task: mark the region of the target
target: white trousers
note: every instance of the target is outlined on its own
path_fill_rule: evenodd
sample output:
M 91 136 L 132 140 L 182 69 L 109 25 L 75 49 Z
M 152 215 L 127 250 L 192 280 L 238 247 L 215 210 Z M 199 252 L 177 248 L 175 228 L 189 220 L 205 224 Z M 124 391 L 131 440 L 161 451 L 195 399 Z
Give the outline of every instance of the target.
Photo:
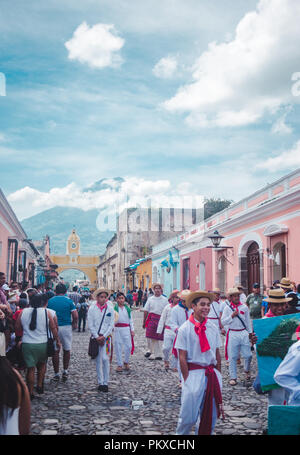
M 207 382 L 207 378 L 205 375 L 205 369 L 199 370 L 190 370 L 187 380 L 182 383 L 181 405 L 177 428 L 176 431 L 176 435 L 189 435 L 192 427 L 196 424 L 195 431 L 197 435 L 201 419 L 201 414 L 203 409 Z M 214 399 L 213 401 L 212 426 L 211 433 L 213 433 L 217 418 L 217 411 Z M 222 391 L 222 378 L 220 372 L 215 369 L 216 374 L 220 385 Z
M 252 358 L 251 345 L 249 340 L 249 336 L 248 331 L 244 330 L 242 331 L 230 331 L 228 337 L 228 344 L 227 351 L 228 349 L 229 371 L 230 379 L 237 379 L 237 360 L 241 355 L 244 359 L 244 371 L 249 372 Z
M 150 352 L 156 357 L 162 357 L 162 352 L 161 354 L 162 348 L 162 341 L 146 337 L 147 341 L 148 352 Z
M 171 354 L 171 367 L 176 369 L 177 365 L 177 360 L 173 354 L 172 353 L 173 345 L 175 337 L 175 333 L 171 330 L 167 329 L 165 329 L 164 334 L 163 346 L 162 351 L 163 351 L 164 361 L 169 361 Z
M 114 346 L 116 355 L 117 365 L 122 367 L 123 365 L 122 355 L 124 351 L 124 363 L 129 363 L 130 353 L 131 355 L 132 343 L 131 338 L 130 327 L 115 327 L 114 334 Z
M 109 377 L 110 366 L 109 355 L 107 355 L 106 350 L 106 344 L 103 346 L 99 346 L 99 350 L 98 355 L 95 360 L 96 364 L 96 369 L 97 375 L 98 385 L 108 385 Z

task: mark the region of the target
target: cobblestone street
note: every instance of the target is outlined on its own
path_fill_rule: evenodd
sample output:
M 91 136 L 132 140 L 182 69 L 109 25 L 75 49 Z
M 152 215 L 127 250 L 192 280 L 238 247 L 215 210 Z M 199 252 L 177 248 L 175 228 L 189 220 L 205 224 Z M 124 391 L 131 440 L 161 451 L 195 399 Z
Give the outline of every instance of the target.
M 113 359 L 108 393 L 98 392 L 95 364 L 87 355 L 88 343 L 90 335 L 88 329 L 83 333 L 73 332 L 73 345 L 68 382 L 57 384 L 49 381 L 53 376 L 52 362 L 48 361 L 48 369 L 45 380 L 45 394 L 36 396 L 32 403 L 32 417 L 31 434 L 91 435 L 95 434 L 116 435 L 134 435 L 175 434 L 180 405 L 180 391 L 177 373 L 171 371 L 165 372 L 162 361 L 151 361 L 144 358 L 146 343 L 142 326 L 142 311 L 134 310 L 133 314 L 135 326 L 135 351 L 131 359 L 131 372 L 117 373 L 115 359 Z M 218 420 L 215 430 L 215 434 L 262 434 L 262 429 L 267 427 L 267 398 L 256 394 L 252 387 L 246 388 L 240 381 L 236 387 L 229 387 L 226 360 L 222 356 L 223 398 L 226 420 Z M 144 405 L 137 410 L 132 409 L 132 400 L 143 401 Z M 253 378 L 256 371 L 256 361 L 254 355 L 252 364 Z M 241 366 L 238 375 L 243 378 Z

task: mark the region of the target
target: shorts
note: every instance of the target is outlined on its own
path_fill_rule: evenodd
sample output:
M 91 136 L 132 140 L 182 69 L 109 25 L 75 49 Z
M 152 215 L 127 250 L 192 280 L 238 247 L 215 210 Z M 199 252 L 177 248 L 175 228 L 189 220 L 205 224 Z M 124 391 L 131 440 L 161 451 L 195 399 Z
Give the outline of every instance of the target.
M 67 351 L 71 351 L 72 343 L 72 327 L 71 325 L 67 325 L 65 326 L 59 326 L 58 329 L 58 335 L 62 345 L 63 350 Z
M 22 343 L 22 352 L 25 363 L 27 368 L 29 368 L 36 367 L 38 363 L 46 363 L 47 361 L 47 342 L 45 343 Z

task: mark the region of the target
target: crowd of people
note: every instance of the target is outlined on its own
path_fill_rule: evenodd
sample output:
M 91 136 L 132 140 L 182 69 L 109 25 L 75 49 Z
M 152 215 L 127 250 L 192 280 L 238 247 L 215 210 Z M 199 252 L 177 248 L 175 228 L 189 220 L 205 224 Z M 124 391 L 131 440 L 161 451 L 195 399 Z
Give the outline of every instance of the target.
M 116 372 L 130 369 L 130 357 L 135 351 L 133 309 L 138 308 L 144 312 L 143 323 L 147 346 L 145 356 L 146 360 L 163 361 L 163 367 L 167 372 L 170 368 L 178 373 L 178 385 L 181 389 L 181 405 L 176 434 L 188 435 L 195 424 L 196 434 L 212 434 L 217 418 L 223 415 L 222 388 L 222 358 L 220 349 L 225 343 L 225 361 L 229 371 L 229 385 L 233 387 L 238 383 L 237 364 L 244 360 L 245 385 L 255 383 L 255 391 L 259 390 L 259 377 L 251 377 L 251 363 L 257 339 L 253 329 L 253 319 L 273 317 L 300 312 L 300 287 L 285 277 L 277 281 L 261 295 L 261 284 L 254 283 L 252 292 L 247 297 L 242 286 L 231 287 L 224 296 L 218 288 L 208 291 L 174 290 L 167 298 L 160 283 L 153 283 L 150 290 L 135 289 L 127 293 L 100 288 L 92 293 L 81 293 L 76 286 L 69 293 L 65 284 L 61 283 L 56 285 L 55 291 L 39 285 L 33 288 L 15 283 L 7 284 L 5 274 L 0 272 L 0 434 L 28 434 L 30 430 L 30 404 L 37 394 L 44 394 L 44 382 L 48 357 L 52 359 L 53 373 L 52 382 L 68 381 L 73 331 L 85 332 L 87 324 L 90 335 L 88 352 L 95 364 L 99 392 L 108 393 L 111 364 L 114 351 L 117 365 Z M 292 345 L 287 356 L 277 370 L 274 377 L 280 387 L 268 392 L 269 405 L 300 404 L 300 340 Z M 60 370 L 60 351 L 62 351 L 62 370 Z M 299 339 L 300 326 L 297 332 Z

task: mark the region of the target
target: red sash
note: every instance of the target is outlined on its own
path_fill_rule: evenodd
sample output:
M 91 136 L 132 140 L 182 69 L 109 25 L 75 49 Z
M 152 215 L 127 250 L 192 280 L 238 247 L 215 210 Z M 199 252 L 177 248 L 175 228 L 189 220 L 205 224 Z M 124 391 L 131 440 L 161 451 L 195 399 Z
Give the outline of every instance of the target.
M 170 326 L 165 325 L 165 329 L 167 329 L 172 330 Z
M 122 323 L 117 323 L 116 322 L 115 327 L 130 327 L 130 324 Z M 131 356 L 133 353 L 135 348 L 134 343 L 134 338 L 132 334 L 131 335 L 131 343 L 132 341 Z
M 228 329 L 226 336 L 225 349 L 225 359 L 228 360 L 228 349 L 227 351 L 228 346 L 229 332 L 232 331 L 242 331 L 247 329 L 244 328 L 242 329 Z
M 213 399 L 215 399 L 217 409 L 217 413 L 218 419 L 222 413 L 223 420 L 225 418 L 222 403 L 222 395 L 219 382 L 216 374 L 214 365 L 204 366 L 193 363 L 188 363 L 188 369 L 190 370 L 205 369 L 205 375 L 207 378 L 207 383 L 202 413 L 198 433 L 198 435 L 210 435 L 212 430 Z
M 207 318 L 201 323 L 195 320 L 193 314 L 191 314 L 189 318 L 189 321 L 194 324 L 195 328 L 195 332 L 198 336 L 201 350 L 201 352 L 205 352 L 211 349 L 207 339 L 205 332 L 206 330 L 206 326 Z

